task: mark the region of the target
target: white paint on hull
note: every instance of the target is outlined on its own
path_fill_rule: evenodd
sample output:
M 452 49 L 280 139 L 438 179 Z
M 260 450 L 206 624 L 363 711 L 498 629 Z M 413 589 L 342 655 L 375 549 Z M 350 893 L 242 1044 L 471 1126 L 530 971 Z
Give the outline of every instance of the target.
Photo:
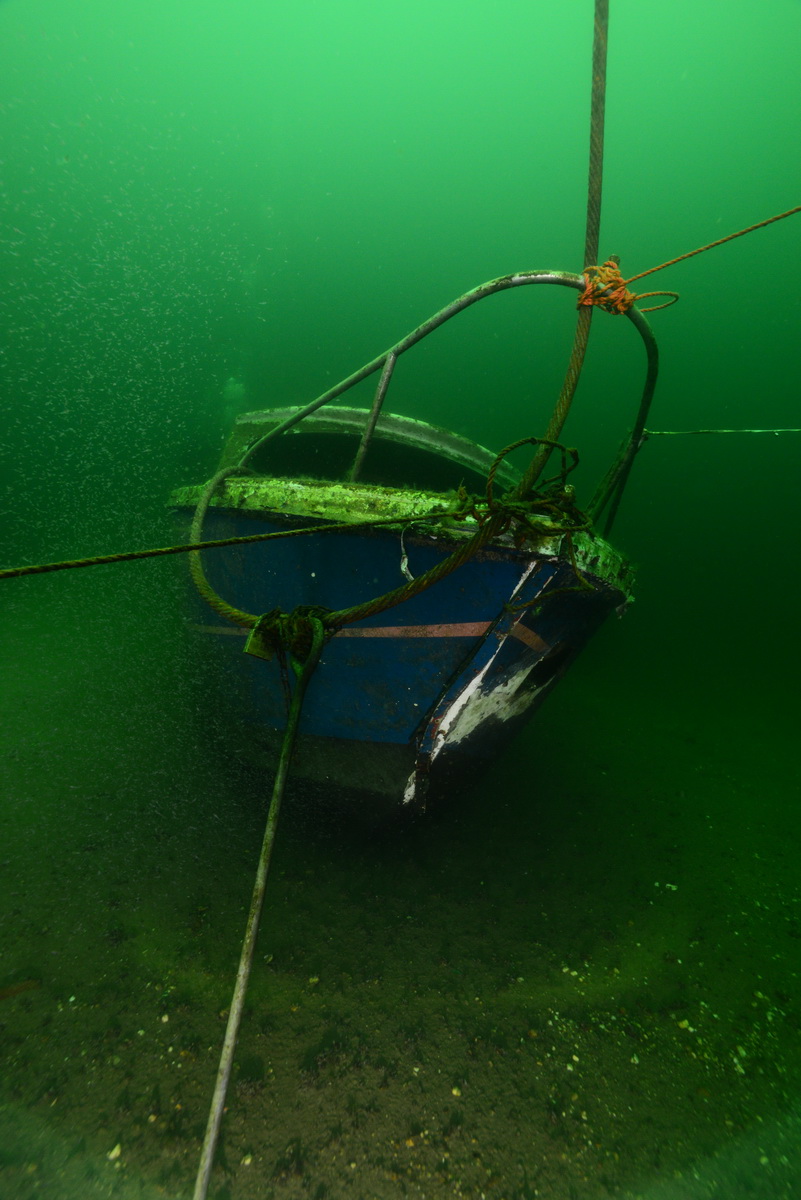
M 538 663 L 539 659 L 522 664 L 503 681 L 489 687 L 484 687 L 485 680 L 492 675 L 495 662 L 508 637 L 514 636 L 528 643 L 529 639 L 516 633 L 519 620 L 499 641 L 495 651 L 485 665 L 461 690 L 439 719 L 429 757 L 429 765 L 433 763 L 446 744 L 454 745 L 473 738 L 487 721 L 506 721 L 526 711 L 549 682 L 534 690 L 523 687 L 530 673 Z M 531 574 L 542 565 L 536 560 L 526 566 L 509 598 L 509 602 L 513 601 Z M 416 795 L 418 776 L 417 768 L 410 776 L 405 787 L 403 800 L 404 804 L 412 802 Z M 548 579 L 539 591 L 546 590 Z M 542 643 L 544 652 L 551 648 Z

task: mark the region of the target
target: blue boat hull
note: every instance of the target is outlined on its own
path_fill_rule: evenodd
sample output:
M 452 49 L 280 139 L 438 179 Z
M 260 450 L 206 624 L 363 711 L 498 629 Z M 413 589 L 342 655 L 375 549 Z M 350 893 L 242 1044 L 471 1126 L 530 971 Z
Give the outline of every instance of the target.
M 441 781 L 492 756 L 544 698 L 607 616 L 626 602 L 625 564 L 599 563 L 604 544 L 592 539 L 579 570 L 590 588 L 581 589 L 570 559 L 558 555 L 526 552 L 509 545 L 490 545 L 436 585 L 385 612 L 340 630 L 328 643 L 306 693 L 300 727 L 308 746 L 314 739 L 338 753 L 328 755 L 331 785 L 337 784 L 348 744 L 359 757 L 370 748 L 359 790 L 377 790 L 415 807 L 423 804 L 431 782 Z M 300 604 L 342 609 L 380 595 L 403 583 L 402 565 L 418 576 L 448 555 L 455 543 L 448 538 L 407 533 L 402 541 L 398 529 L 374 528 L 368 531 L 324 533 L 229 548 L 203 556 L 207 576 L 216 593 L 243 610 L 257 614 L 278 607 L 288 613 Z M 286 690 L 277 664 L 243 653 L 246 631 L 233 627 L 205 609 L 196 629 L 205 640 L 215 642 L 228 705 L 258 742 L 264 731 L 281 729 L 286 718 Z M 293 521 L 277 514 L 245 514 L 217 507 L 209 511 L 203 536 L 214 539 L 285 530 Z M 593 547 L 598 547 L 598 573 L 593 573 Z

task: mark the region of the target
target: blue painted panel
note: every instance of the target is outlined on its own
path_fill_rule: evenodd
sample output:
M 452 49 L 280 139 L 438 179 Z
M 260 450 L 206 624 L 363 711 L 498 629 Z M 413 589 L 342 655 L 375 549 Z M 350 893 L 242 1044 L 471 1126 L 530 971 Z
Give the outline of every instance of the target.
M 331 609 L 345 608 L 369 600 L 406 582 L 401 571 L 401 546 L 398 534 L 377 530 L 371 534 L 320 534 L 207 552 L 203 560 L 208 579 L 218 592 L 248 611 L 261 613 L 277 606 L 289 612 L 298 604 L 318 604 Z M 364 624 L 415 624 L 441 620 L 454 621 L 491 619 L 498 611 L 498 594 L 509 595 L 528 556 L 511 551 L 505 555 L 493 550 L 463 566 L 434 587 L 392 610 L 392 614 L 380 614 Z M 239 536 L 287 528 L 260 520 L 215 514 L 210 512 L 203 534 L 209 538 Z M 407 535 L 405 545 L 412 573 L 417 577 L 449 554 L 454 544 L 444 544 L 442 549 Z M 494 563 L 490 571 L 483 564 L 487 561 Z
M 484 637 L 336 637 L 327 644 L 304 701 L 302 731 L 329 737 L 407 743 L 418 733 L 444 691 L 454 688 L 498 648 L 494 633 Z M 318 604 L 332 609 L 345 608 L 377 596 L 402 584 L 400 538 L 396 532 L 378 531 L 368 534 L 320 534 L 207 552 L 203 562 L 210 583 L 223 598 L 248 612 L 261 613 L 278 606 L 288 612 L 299 604 Z M 424 593 L 350 628 L 449 624 L 509 620 L 503 608 L 531 557 L 516 551 L 491 549 L 480 554 Z M 286 716 L 278 663 L 264 661 L 243 653 L 244 638 L 207 634 L 216 639 L 233 682 L 244 686 L 250 718 L 280 729 Z M 597 624 L 611 607 L 611 590 L 595 597 L 581 596 L 579 610 L 570 602 L 525 621 L 549 645 L 563 637 L 567 626 L 598 608 Z M 239 536 L 286 527 L 255 518 L 210 511 L 203 534 L 208 538 Z M 404 540 L 410 569 L 417 576 L 450 553 L 451 545 L 436 546 L 409 536 Z M 497 666 L 504 671 L 522 656 L 539 657 L 539 653 L 516 639 L 508 639 Z M 526 583 L 526 597 L 534 596 L 555 570 L 550 559 Z M 569 586 L 573 575 L 565 566 L 553 586 Z M 204 606 L 203 624 L 210 627 L 223 623 Z

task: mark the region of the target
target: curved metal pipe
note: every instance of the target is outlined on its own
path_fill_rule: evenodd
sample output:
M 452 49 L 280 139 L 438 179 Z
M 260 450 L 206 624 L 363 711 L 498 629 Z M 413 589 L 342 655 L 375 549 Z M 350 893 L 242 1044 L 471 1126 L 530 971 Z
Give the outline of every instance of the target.
M 433 315 L 390 348 L 338 383 L 260 438 L 249 447 L 240 459 L 239 466 L 244 465 L 261 446 L 293 427 L 325 404 L 337 398 L 375 372 L 383 367 L 390 356 L 398 357 L 460 312 L 488 296 L 514 287 L 537 283 L 558 284 L 584 290 L 584 277 L 567 272 L 547 271 L 532 271 L 515 273 L 491 280 L 467 292 Z
M 488 281 L 462 295 L 434 314 L 387 350 L 335 385 L 251 444 L 242 455 L 238 465 L 243 467 L 259 448 L 294 426 L 327 403 L 337 398 L 370 375 L 384 367 L 390 358 L 396 359 L 460 312 L 491 295 L 516 287 L 539 284 L 569 287 L 582 292 L 585 287 L 585 276 L 569 272 L 549 270 L 535 270 L 518 272 Z M 648 361 L 646 379 L 636 422 L 625 447 L 597 490 L 590 511 L 599 514 L 617 488 L 618 492 L 615 509 L 641 440 L 658 373 L 658 352 L 654 337 L 647 319 L 633 306 L 626 314 L 642 337 Z
M 604 536 L 608 536 L 612 526 L 636 455 L 643 444 L 646 424 L 657 381 L 659 365 L 659 355 L 657 343 L 649 322 L 643 313 L 633 307 L 626 314 L 638 330 L 645 346 L 647 358 L 646 377 L 636 418 L 628 438 L 623 444 L 615 461 L 597 488 L 588 508 L 588 514 L 594 523 L 611 500 L 611 506 L 604 529 Z

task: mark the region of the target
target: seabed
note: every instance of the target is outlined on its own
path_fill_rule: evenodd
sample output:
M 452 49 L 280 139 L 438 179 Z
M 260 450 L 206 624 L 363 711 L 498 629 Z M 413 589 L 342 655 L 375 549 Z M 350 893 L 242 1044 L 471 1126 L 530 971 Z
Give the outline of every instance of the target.
M 621 632 L 612 624 L 493 770 L 458 802 L 410 829 L 382 834 L 328 818 L 298 789 L 286 799 L 211 1195 L 235 1200 L 366 1197 L 548 1197 L 552 1200 L 690 1200 L 710 1196 L 792 1197 L 801 1169 L 796 1108 L 801 1062 L 797 972 L 801 893 L 789 846 L 801 833 L 786 745 L 792 743 L 778 700 L 755 711 L 724 681 L 698 699 L 681 695 L 635 622 L 636 688 L 617 660 Z M 6 1056 L 0 1087 L 0 1194 L 10 1200 L 190 1196 L 217 1060 L 270 783 L 250 766 L 234 731 L 203 716 L 205 688 L 184 652 L 177 570 L 165 564 L 146 575 L 133 563 L 98 579 L 36 580 L 22 586 L 3 626 L 4 649 L 21 665 L 3 693 L 2 1019 Z

